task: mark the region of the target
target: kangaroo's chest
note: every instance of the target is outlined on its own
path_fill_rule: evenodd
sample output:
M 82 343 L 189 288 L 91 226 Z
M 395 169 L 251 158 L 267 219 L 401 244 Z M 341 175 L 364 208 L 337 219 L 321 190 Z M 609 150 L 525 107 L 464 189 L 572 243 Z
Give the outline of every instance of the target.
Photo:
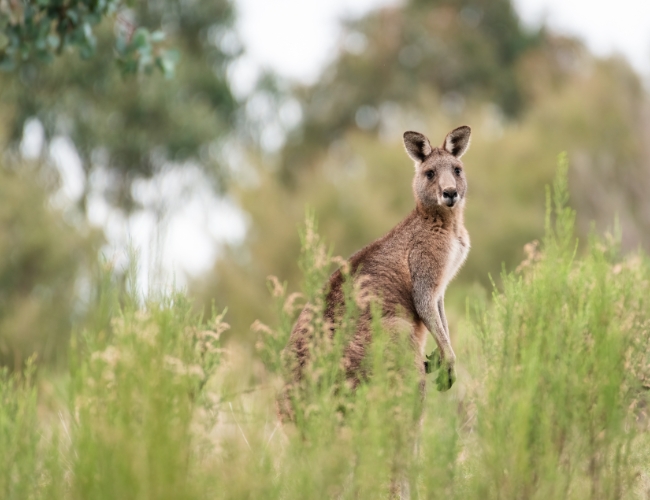
M 442 274 L 439 288 L 443 293 L 449 283 L 456 275 L 462 266 L 466 259 L 469 251 L 469 239 L 466 234 L 458 236 L 454 235 L 450 240 L 449 248 L 445 258 L 442 263 Z

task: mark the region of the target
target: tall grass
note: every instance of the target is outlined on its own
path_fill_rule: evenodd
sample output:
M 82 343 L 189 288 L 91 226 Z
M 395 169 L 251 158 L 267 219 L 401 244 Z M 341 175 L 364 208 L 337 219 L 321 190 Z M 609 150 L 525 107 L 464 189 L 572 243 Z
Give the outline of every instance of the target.
M 475 324 L 484 347 L 486 380 L 478 404 L 478 432 L 481 443 L 475 474 L 480 477 L 478 491 L 483 497 L 552 498 L 620 498 L 629 494 L 638 469 L 635 454 L 647 441 L 645 416 L 650 333 L 650 266 L 642 255 L 619 256 L 617 239 L 609 235 L 603 240 L 592 236 L 581 258 L 576 257 L 577 243 L 574 237 L 575 213 L 567 206 L 566 161 L 562 158 L 552 195 L 547 193 L 546 235 L 540 252 L 529 246 L 529 258 L 521 267 L 521 273 L 504 275 L 502 293 L 495 293 L 490 307 L 481 311 Z
M 104 280 L 100 312 L 85 332 L 74 337 L 69 370 L 52 383 L 29 368 L 23 375 L 0 373 L 0 497 L 22 499 L 382 498 L 410 492 L 410 498 L 646 498 L 650 491 L 650 440 L 648 412 L 650 376 L 650 263 L 642 253 L 621 256 L 615 235 L 595 236 L 579 248 L 574 233 L 575 214 L 567 205 L 566 162 L 562 159 L 555 185 L 547 194 L 546 236 L 541 243 L 528 245 L 528 257 L 515 272 L 503 272 L 503 287 L 488 302 L 468 301 L 466 317 L 451 332 L 458 347 L 459 382 L 448 393 L 437 392 L 430 374 L 424 399 L 409 342 L 397 331 L 385 331 L 377 319 L 372 326 L 373 341 L 365 367 L 366 377 L 354 391 L 347 382 L 340 355 L 365 299 L 351 285 L 347 291 L 346 316 L 332 339 L 322 321 L 323 285 L 333 264 L 343 264 L 323 244 L 312 216 L 302 234 L 303 252 L 300 264 L 305 276 L 303 294 L 290 294 L 276 278 L 269 282 L 278 309 L 276 326 L 254 325 L 259 334 L 258 353 L 253 356 L 231 345 L 225 352 L 218 337 L 227 327 L 222 314 L 204 318 L 195 315 L 188 299 L 180 293 L 143 303 L 135 297 L 116 294 L 109 280 Z M 291 390 L 296 422 L 279 425 L 274 404 L 292 365 L 282 353 L 297 313 L 308 300 L 312 308 L 312 357 L 303 381 Z M 44 390 L 54 384 L 59 391 Z

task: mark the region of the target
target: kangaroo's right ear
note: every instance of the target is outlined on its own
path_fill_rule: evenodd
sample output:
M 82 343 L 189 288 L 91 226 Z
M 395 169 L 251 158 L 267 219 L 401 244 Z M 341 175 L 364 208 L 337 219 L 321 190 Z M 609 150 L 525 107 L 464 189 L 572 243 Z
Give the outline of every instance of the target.
M 412 131 L 408 131 L 403 134 L 405 149 L 410 158 L 417 162 L 422 162 L 425 158 L 431 154 L 433 150 L 428 139 L 422 134 Z

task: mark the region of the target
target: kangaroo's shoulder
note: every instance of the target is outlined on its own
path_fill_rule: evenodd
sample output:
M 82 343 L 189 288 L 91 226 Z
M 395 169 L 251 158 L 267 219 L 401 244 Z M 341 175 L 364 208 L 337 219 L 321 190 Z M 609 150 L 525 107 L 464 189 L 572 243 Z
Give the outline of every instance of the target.
M 374 288 L 392 288 L 401 286 L 408 275 L 408 256 L 412 242 L 412 236 L 417 230 L 418 221 L 416 211 L 414 210 L 386 234 L 357 251 L 348 260 L 348 272 L 353 276 L 358 277 L 362 275 L 371 280 L 365 284 Z M 328 303 L 340 301 L 342 297 L 341 285 L 345 280 L 345 273 L 339 268 L 329 277 L 329 286 Z
M 414 210 L 395 226 L 386 234 L 354 253 L 349 260 L 352 273 L 356 272 L 358 268 L 370 260 L 381 260 L 379 261 L 394 259 L 400 254 L 405 253 L 413 238 L 413 235 L 417 233 L 419 223 L 416 210 Z

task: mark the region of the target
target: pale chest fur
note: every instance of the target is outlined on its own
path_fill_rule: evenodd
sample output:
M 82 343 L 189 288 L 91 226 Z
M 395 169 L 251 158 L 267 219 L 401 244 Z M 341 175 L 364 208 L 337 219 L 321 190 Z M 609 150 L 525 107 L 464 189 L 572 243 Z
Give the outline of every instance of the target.
M 466 231 L 463 231 L 458 234 L 454 235 L 450 238 L 450 245 L 443 266 L 442 274 L 440 282 L 436 288 L 437 295 L 443 295 L 448 285 L 458 272 L 465 261 L 469 252 L 470 244 L 469 237 Z

